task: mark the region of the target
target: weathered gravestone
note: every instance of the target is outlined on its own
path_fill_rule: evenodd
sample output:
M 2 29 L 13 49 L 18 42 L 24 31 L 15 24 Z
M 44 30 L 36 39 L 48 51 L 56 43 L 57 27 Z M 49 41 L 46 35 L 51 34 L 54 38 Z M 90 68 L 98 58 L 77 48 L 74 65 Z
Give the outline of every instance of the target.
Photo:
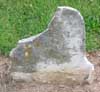
M 85 52 L 85 29 L 83 17 L 81 15 L 77 10 L 70 7 L 58 7 L 58 8 L 48 27 L 45 31 L 35 36 L 30 37 L 25 39 L 19 40 L 17 47 L 12 50 L 10 54 L 10 55 L 13 60 L 12 71 L 17 72 L 22 72 L 28 73 L 33 72 L 33 79 L 35 79 L 38 81 L 47 81 L 54 82 L 54 81 L 58 82 L 62 82 L 63 81 L 65 83 L 69 75 L 74 81 L 76 77 L 76 79 L 81 80 L 79 79 L 85 80 L 83 79 L 91 80 L 91 78 L 94 67 L 87 59 L 84 52 Z M 19 76 L 20 74 L 16 75 Z

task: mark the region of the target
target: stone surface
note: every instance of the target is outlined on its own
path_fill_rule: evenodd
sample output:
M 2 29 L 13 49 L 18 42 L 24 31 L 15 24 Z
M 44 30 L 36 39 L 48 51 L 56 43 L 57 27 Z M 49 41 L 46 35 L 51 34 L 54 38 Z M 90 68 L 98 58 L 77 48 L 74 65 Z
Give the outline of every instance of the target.
M 43 32 L 35 36 L 30 37 L 25 39 L 19 40 L 17 47 L 12 50 L 10 54 L 11 59 L 12 57 L 13 62 L 12 71 L 21 72 L 27 72 L 25 73 L 33 72 L 37 72 L 44 75 L 44 73 L 52 73 L 59 72 L 59 74 L 62 73 L 72 73 L 70 74 L 76 73 L 76 76 L 78 71 L 78 74 L 85 74 L 84 78 L 82 79 L 86 79 L 91 80 L 93 69 L 94 71 L 94 66 L 89 62 L 85 56 L 85 29 L 83 17 L 81 15 L 79 11 L 70 7 L 58 7 L 50 23 L 49 24 L 47 29 Z M 47 76 L 43 77 L 46 78 L 47 78 Z M 56 78 L 57 77 L 53 78 L 56 79 Z M 43 78 L 41 79 L 40 77 L 41 81 Z M 49 76 L 48 78 L 50 79 Z M 80 78 L 79 76 L 78 78 Z M 66 75 L 67 77 L 67 74 Z M 66 78 L 65 79 L 66 81 Z

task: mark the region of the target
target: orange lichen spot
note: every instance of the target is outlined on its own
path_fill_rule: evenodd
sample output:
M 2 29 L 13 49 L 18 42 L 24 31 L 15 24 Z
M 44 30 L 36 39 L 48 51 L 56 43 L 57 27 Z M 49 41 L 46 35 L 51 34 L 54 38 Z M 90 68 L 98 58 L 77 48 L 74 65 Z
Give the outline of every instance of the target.
M 25 57 L 28 57 L 29 55 L 29 53 L 27 52 L 25 52 Z
M 32 48 L 32 45 L 30 44 L 25 44 L 24 47 L 24 49 L 28 49 Z
M 30 44 L 29 43 L 28 48 L 31 48 L 33 46 Z

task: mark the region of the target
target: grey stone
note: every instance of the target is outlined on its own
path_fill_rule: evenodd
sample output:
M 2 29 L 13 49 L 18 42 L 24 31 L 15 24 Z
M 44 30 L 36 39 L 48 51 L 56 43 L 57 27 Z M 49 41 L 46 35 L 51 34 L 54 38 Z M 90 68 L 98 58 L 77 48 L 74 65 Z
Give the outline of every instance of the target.
M 17 72 L 13 72 L 10 74 L 12 79 L 17 82 L 32 82 L 33 81 L 32 74 L 28 73 Z
M 87 59 L 85 55 L 85 29 L 83 17 L 81 15 L 79 11 L 70 7 L 65 7 L 58 7 L 50 23 L 49 24 L 47 29 L 43 32 L 35 36 L 30 37 L 25 39 L 19 40 L 16 48 L 15 48 L 11 51 L 10 56 L 12 58 L 13 62 L 12 71 L 21 72 L 27 72 L 25 73 L 34 72 L 71 72 L 69 73 L 76 71 L 74 72 L 78 71 L 85 72 L 85 75 L 88 76 L 88 79 L 91 79 L 92 73 L 94 69 L 94 67 Z

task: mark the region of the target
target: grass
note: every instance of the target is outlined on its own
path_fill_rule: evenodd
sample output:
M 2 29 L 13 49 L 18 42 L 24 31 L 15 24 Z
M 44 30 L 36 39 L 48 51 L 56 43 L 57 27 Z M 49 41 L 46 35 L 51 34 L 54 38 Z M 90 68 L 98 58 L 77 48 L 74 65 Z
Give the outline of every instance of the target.
M 0 0 L 0 53 L 6 55 L 8 55 L 11 49 L 16 46 L 17 41 L 20 39 L 34 35 L 39 33 L 45 30 L 49 22 L 55 11 L 58 5 L 59 6 L 70 6 L 75 8 L 79 10 L 83 16 L 85 20 L 86 32 L 86 47 L 87 51 L 98 50 L 100 50 L 100 11 L 100 1 L 98 0 Z

